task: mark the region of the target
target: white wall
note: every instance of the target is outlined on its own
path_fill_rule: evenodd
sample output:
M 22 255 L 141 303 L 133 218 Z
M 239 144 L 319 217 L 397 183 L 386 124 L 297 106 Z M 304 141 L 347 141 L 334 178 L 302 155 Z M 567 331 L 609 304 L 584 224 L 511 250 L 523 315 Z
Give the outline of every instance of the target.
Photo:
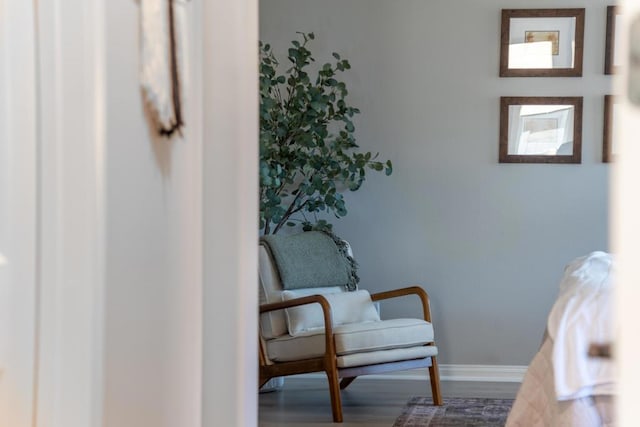
M 347 195 L 348 216 L 334 223 L 338 234 L 351 241 L 361 268 L 362 287 L 375 291 L 413 283 L 423 284 L 431 296 L 441 363 L 527 365 L 542 339 L 546 316 L 556 296 L 558 282 L 565 263 L 592 250 L 607 250 L 608 166 L 601 163 L 603 95 L 610 93 L 611 77 L 603 75 L 606 5 L 604 0 L 568 0 L 561 7 L 587 7 L 583 78 L 499 78 L 500 8 L 560 7 L 555 1 L 397 0 L 262 0 L 260 7 L 260 38 L 284 53 L 296 31 L 315 32 L 316 39 L 310 47 L 320 65 L 330 59 L 333 50 L 350 60 L 352 68 L 345 76 L 352 103 L 363 111 L 356 122 L 357 140 L 362 149 L 377 152 L 393 161 L 395 170 L 391 178 L 371 174 L 360 191 Z M 498 164 L 499 96 L 584 96 L 582 165 Z M 400 303 L 382 308 L 387 316 L 418 314 L 417 306 Z

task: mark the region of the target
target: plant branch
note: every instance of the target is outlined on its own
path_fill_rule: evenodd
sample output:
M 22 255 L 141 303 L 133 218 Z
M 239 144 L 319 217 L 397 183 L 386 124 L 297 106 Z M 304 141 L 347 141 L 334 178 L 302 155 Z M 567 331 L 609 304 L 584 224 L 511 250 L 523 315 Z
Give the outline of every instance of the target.
M 298 192 L 295 197 L 293 201 L 292 201 L 283 215 L 281 220 L 279 221 L 274 230 L 274 234 L 276 234 L 288 220 L 290 216 L 299 211 L 307 204 L 308 200 L 305 201 L 297 207 L 295 207 L 297 202 L 301 198 L 303 194 L 302 192 Z

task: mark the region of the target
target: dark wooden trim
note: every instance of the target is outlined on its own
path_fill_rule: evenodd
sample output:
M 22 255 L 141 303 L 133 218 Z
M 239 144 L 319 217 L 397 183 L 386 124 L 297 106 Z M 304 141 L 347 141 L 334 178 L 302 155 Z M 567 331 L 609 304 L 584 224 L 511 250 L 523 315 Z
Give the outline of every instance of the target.
M 567 9 L 502 9 L 501 28 L 500 57 L 500 77 L 581 77 L 583 68 L 584 38 L 585 8 L 569 8 Z M 512 69 L 508 68 L 509 57 L 510 22 L 511 18 L 561 18 L 564 17 L 576 17 L 574 61 L 574 67 L 570 68 L 563 68 L 541 69 L 534 68 L 528 69 Z
M 604 100 L 604 114 L 603 137 L 603 144 L 602 161 L 605 163 L 609 163 L 615 161 L 615 157 L 612 152 L 613 140 L 613 128 L 614 124 L 613 111 L 613 107 L 616 97 L 612 95 L 605 95 Z
M 308 359 L 295 361 L 276 363 L 262 367 L 261 370 L 270 377 L 274 377 L 292 375 L 311 372 L 320 372 L 325 370 L 324 356 L 320 358 Z
M 348 387 L 357 377 L 355 376 L 351 377 L 347 377 L 342 379 L 340 383 L 340 389 L 342 390 Z
M 371 297 L 372 301 L 378 301 L 386 299 L 394 298 L 411 295 L 416 295 L 420 298 L 423 310 L 423 317 L 427 322 L 431 322 L 430 303 L 428 295 L 422 287 L 416 285 L 404 288 L 372 294 Z
M 613 347 L 611 343 L 602 343 L 604 344 L 597 343 L 593 343 L 589 345 L 588 353 L 589 357 L 598 358 L 604 358 L 609 359 L 613 358 L 613 351 L 612 347 Z
M 443 405 L 443 401 L 441 392 L 440 388 L 439 375 L 439 371 L 437 361 L 434 355 L 431 359 L 431 365 L 429 368 L 430 381 L 433 399 L 434 405 L 439 406 Z
M 333 421 L 337 423 L 343 422 L 343 418 L 341 400 L 340 388 L 338 372 L 335 365 L 335 356 L 333 362 L 325 371 L 327 376 L 330 393 L 330 397 L 333 417 Z
M 500 97 L 499 163 L 548 163 L 571 164 L 581 164 L 582 140 L 582 115 L 583 97 Z M 574 118 L 573 151 L 572 155 L 518 155 L 508 154 L 509 122 L 509 106 L 512 105 L 574 105 Z
M 302 297 L 284 301 L 260 305 L 259 310 L 260 314 L 271 311 L 280 310 L 297 306 L 314 303 L 318 303 L 322 306 L 323 312 L 326 311 L 330 314 L 331 313 L 330 306 L 327 300 L 321 295 L 309 295 L 311 296 Z
M 606 34 L 605 53 L 604 73 L 608 75 L 620 73 L 619 67 L 614 65 L 615 39 L 615 16 L 621 13 L 621 8 L 617 6 L 607 6 Z
M 180 80 L 178 65 L 175 22 L 174 5 L 174 0 L 170 0 L 167 5 L 168 9 L 169 35 L 169 45 L 170 65 L 169 69 L 171 81 L 172 98 L 172 104 L 174 111 L 174 120 L 168 127 L 160 126 L 159 133 L 164 136 L 171 137 L 176 132 L 181 133 L 181 129 L 184 124 L 181 109 Z

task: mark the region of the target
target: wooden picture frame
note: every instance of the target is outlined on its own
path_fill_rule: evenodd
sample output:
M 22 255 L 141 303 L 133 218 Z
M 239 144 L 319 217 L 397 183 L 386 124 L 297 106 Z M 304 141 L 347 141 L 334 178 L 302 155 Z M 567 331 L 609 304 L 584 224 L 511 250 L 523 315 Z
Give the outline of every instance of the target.
M 583 97 L 500 97 L 500 120 L 499 163 L 553 163 L 576 164 L 581 163 L 582 110 L 583 102 Z
M 570 9 L 502 9 L 500 59 L 500 77 L 582 77 L 583 60 L 585 8 L 572 8 Z
M 605 163 L 610 163 L 615 161 L 616 157 L 616 150 L 614 148 L 615 142 L 617 138 L 617 132 L 615 132 L 617 119 L 616 118 L 616 110 L 615 106 L 620 98 L 613 95 L 605 95 L 604 100 L 604 115 L 603 138 L 603 144 L 602 161 Z
M 606 34 L 605 49 L 605 54 L 604 73 L 608 75 L 616 74 L 620 72 L 620 64 L 619 57 L 621 54 L 617 43 L 619 43 L 618 37 L 616 37 L 616 33 L 620 28 L 620 21 L 622 13 L 621 7 L 615 6 L 608 6 L 607 9 Z

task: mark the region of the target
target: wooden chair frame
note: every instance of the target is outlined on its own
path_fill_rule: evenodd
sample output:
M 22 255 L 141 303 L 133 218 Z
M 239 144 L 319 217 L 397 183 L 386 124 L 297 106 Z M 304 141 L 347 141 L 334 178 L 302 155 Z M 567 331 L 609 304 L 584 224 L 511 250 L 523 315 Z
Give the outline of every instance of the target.
M 327 376 L 330 392 L 333 421 L 340 424 L 343 420 L 340 390 L 345 388 L 361 375 L 428 367 L 434 405 L 442 405 L 438 368 L 436 356 L 430 356 L 425 358 L 355 367 L 339 368 L 337 363 L 330 305 L 322 295 L 312 295 L 285 301 L 261 305 L 259 309 L 260 314 L 302 305 L 315 303 L 320 304 L 323 311 L 325 330 L 325 354 L 321 357 L 296 361 L 284 362 L 272 362 L 268 359 L 264 340 L 260 338 L 260 354 L 259 385 L 264 385 L 270 378 L 290 375 L 324 371 Z M 383 292 L 370 295 L 373 302 L 410 295 L 417 295 L 420 299 L 422 304 L 424 320 L 431 322 L 430 304 L 428 295 L 420 286 L 412 286 L 404 288 Z M 436 342 L 429 342 L 426 346 L 434 346 Z

